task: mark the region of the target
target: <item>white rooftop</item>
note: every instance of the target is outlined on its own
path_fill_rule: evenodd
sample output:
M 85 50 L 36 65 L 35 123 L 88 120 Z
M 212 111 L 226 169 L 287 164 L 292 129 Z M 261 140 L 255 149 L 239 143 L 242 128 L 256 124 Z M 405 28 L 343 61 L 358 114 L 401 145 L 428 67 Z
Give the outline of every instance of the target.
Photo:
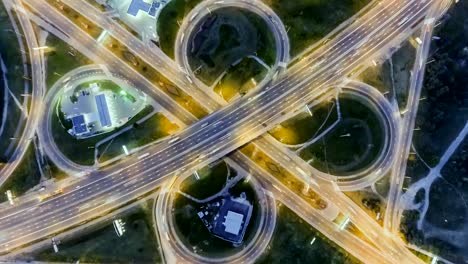
M 230 233 L 236 235 L 238 235 L 240 230 L 241 230 L 241 226 L 243 221 L 243 215 L 241 214 L 230 211 L 229 210 L 227 214 L 225 217 L 225 222 L 223 223 L 225 227 L 225 232 Z

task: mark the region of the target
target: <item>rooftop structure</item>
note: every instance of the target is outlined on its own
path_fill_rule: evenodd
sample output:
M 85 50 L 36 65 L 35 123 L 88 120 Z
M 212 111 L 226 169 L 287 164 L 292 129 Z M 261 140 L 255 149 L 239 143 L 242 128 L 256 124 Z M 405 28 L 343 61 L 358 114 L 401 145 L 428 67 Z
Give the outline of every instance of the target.
M 71 119 L 73 126 L 73 130 L 76 135 L 80 135 L 88 132 L 88 128 L 87 128 L 85 120 L 84 115 L 79 115 L 72 118 Z
M 152 6 L 153 5 L 148 3 L 143 0 L 132 0 L 128 8 L 127 12 L 128 14 L 133 16 L 137 16 L 139 11 L 143 11 L 147 13 L 149 12 Z
M 100 94 L 96 96 L 95 95 L 95 99 L 97 108 L 99 114 L 100 122 L 102 127 L 108 127 L 112 126 L 112 123 L 110 115 L 106 98 L 105 94 Z
M 78 138 L 85 138 L 109 132 L 125 124 L 146 106 L 146 96 L 140 94 L 133 88 L 124 83 L 120 85 L 108 80 L 102 80 L 94 82 L 89 82 L 70 87 L 65 90 L 61 104 L 61 109 L 66 119 L 71 121 L 72 125 L 68 132 L 72 135 Z
M 156 31 L 157 20 L 162 10 L 171 0 L 95 0 L 102 4 L 106 4 L 118 14 L 119 19 L 136 32 L 139 33 L 144 41 L 150 40 L 159 41 L 159 37 Z
M 223 217 L 225 218 L 225 222 L 223 224 L 225 227 L 225 232 L 236 235 L 238 235 L 241 229 L 243 221 L 244 216 L 242 214 L 236 213 L 232 211 L 228 211 L 227 216 Z
M 212 225 L 212 233 L 216 236 L 224 240 L 231 242 L 235 244 L 240 244 L 243 239 L 248 225 L 251 217 L 253 207 L 250 202 L 246 200 L 244 192 L 241 197 L 237 198 L 228 197 L 224 199 L 222 203 L 216 216 L 214 217 Z
M 152 17 L 156 17 L 158 12 L 164 6 L 168 3 L 168 0 L 153 0 L 149 2 L 149 3 L 144 0 L 131 0 L 131 2 L 127 10 L 127 14 L 132 16 L 134 17 L 138 16 L 139 11 L 141 11 L 148 14 L 148 15 Z

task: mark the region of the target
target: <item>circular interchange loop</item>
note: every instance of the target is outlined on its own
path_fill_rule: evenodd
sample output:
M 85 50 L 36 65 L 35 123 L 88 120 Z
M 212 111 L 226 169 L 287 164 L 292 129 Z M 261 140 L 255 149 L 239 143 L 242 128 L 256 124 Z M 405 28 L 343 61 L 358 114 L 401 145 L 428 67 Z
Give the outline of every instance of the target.
M 179 177 L 173 181 L 161 191 L 157 199 L 154 212 L 157 226 L 163 244 L 167 242 L 169 247 L 179 260 L 186 261 L 192 263 L 239 263 L 252 262 L 260 257 L 266 249 L 270 241 L 276 226 L 276 204 L 275 200 L 262 186 L 254 177 L 250 177 L 249 182 L 254 189 L 257 196 L 257 203 L 259 207 L 260 220 L 254 236 L 244 248 L 238 252 L 229 256 L 217 258 L 212 258 L 199 255 L 195 253 L 184 244 L 178 236 L 175 226 L 172 208 L 176 191 L 172 188 L 177 188 L 186 179 L 193 174 L 187 174 Z M 238 170 L 238 167 L 229 160 L 225 160 L 227 164 L 232 165 Z
M 176 61 L 187 73 L 189 78 L 196 81 L 198 86 L 203 87 L 204 85 L 197 77 L 190 66 L 188 56 L 188 49 L 190 40 L 196 28 L 204 18 L 212 12 L 222 8 L 233 7 L 246 10 L 260 16 L 267 24 L 275 37 L 276 56 L 274 64 L 265 78 L 257 86 L 254 90 L 264 86 L 277 74 L 281 73 L 285 70 L 290 58 L 289 52 L 290 46 L 288 35 L 285 27 L 281 20 L 272 9 L 261 1 L 257 0 L 226 0 L 222 1 L 212 0 L 203 1 L 198 5 L 186 16 L 178 32 L 175 44 L 175 57 Z M 211 91 L 206 91 L 210 93 Z
M 397 143 L 397 134 L 399 127 L 398 116 L 389 101 L 375 88 L 367 84 L 357 81 L 349 80 L 344 86 L 340 87 L 342 93 L 349 94 L 367 105 L 370 109 L 375 110 L 375 114 L 382 123 L 385 135 L 383 145 L 378 157 L 369 165 L 364 168 L 349 175 L 339 176 L 323 172 L 311 166 L 310 166 L 314 172 L 313 175 L 328 181 L 334 181 L 342 191 L 352 191 L 361 189 L 366 187 L 377 181 L 381 178 L 390 170 L 396 155 L 395 151 Z
M 42 146 L 49 159 L 60 169 L 70 175 L 79 177 L 84 176 L 99 168 L 96 166 L 89 166 L 77 164 L 64 155 L 60 150 L 55 142 L 52 131 L 52 125 L 51 118 L 54 113 L 56 104 L 60 99 L 64 91 L 64 88 L 71 83 L 92 77 L 93 79 L 99 78 L 103 80 L 111 80 L 119 79 L 120 82 L 130 82 L 122 76 L 117 73 L 113 72 L 101 65 L 94 64 L 80 67 L 73 70 L 64 75 L 56 82 L 54 84 L 45 96 L 42 110 L 39 125 L 37 130 L 37 134 L 40 142 L 43 142 Z M 136 86 L 130 83 L 134 88 Z

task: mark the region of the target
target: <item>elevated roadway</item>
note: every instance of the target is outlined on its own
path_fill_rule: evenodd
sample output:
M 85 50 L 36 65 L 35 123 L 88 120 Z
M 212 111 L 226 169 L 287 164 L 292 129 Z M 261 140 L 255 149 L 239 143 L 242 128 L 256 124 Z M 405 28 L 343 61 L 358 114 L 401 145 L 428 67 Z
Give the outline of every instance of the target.
M 383 48 L 389 45 L 389 41 L 402 33 L 402 29 L 416 23 L 425 13 L 430 5 L 428 1 L 423 2 L 415 1 L 408 2 L 404 1 L 389 9 L 384 8 L 380 10 L 392 10 L 392 15 L 378 16 L 386 22 L 379 21 L 377 28 L 371 30 L 374 36 L 363 41 L 359 34 L 351 34 L 337 40 L 341 45 L 336 48 L 330 48 L 325 53 L 327 58 L 319 56 L 314 60 L 310 58 L 305 62 L 323 65 L 314 74 L 310 74 L 308 65 L 292 67 L 292 72 L 277 82 L 256 93 L 252 97 L 240 100 L 185 130 L 178 136 L 179 140 L 171 144 L 165 142 L 153 147 L 149 150 L 151 154 L 144 159 L 131 158 L 104 171 L 92 173 L 87 179 L 97 179 L 101 180 L 120 177 L 130 177 L 134 180 L 137 188 L 127 188 L 125 195 L 112 201 L 111 208 L 116 206 L 124 200 L 128 200 L 130 196 L 135 195 L 151 188 L 150 184 L 166 176 L 172 176 L 191 171 L 222 156 L 269 129 L 263 125 L 281 119 L 281 112 L 292 111 L 317 97 L 317 93 L 323 86 L 350 72 L 361 63 Z M 21 245 L 18 241 L 23 238 L 29 241 L 33 238 L 42 237 L 47 233 L 52 233 L 58 223 L 69 225 L 77 221 L 76 217 L 65 216 L 65 219 L 61 218 L 47 230 L 36 227 L 24 228 L 24 233 L 18 235 L 15 239 L 11 239 L 11 230 L 19 227 L 15 225 L 5 231 L 6 235 L 2 241 L 0 247 L 2 251 Z M 412 254 L 395 250 L 393 254 L 398 259 L 412 262 L 417 261 Z M 312 83 L 311 87 L 317 88 L 302 89 L 303 83 Z M 61 200 L 69 194 L 65 193 L 52 200 Z M 398 23 L 407 16 L 411 17 L 404 23 Z M 122 184 L 113 184 L 111 188 L 119 188 Z M 267 109 L 276 109 L 280 112 L 273 113 Z M 209 123 L 202 128 L 203 122 Z M 5 223 L 3 217 L 0 224 Z M 93 187 L 88 186 L 86 191 Z
M 340 230 L 338 225 L 326 218 L 317 209 L 313 208 L 299 196 L 285 186 L 278 180 L 271 176 L 254 162 L 242 159 L 241 153 L 235 153 L 232 158 L 237 161 L 243 169 L 248 171 L 252 176 L 260 180 L 263 185 L 269 187 L 275 198 L 292 210 L 299 216 L 325 236 L 364 263 L 392 263 L 391 258 L 388 258 L 386 254 L 381 252 L 374 247 L 362 241 L 346 230 Z
M 394 233 L 398 232 L 400 227 L 399 200 L 401 196 L 407 165 L 407 161 L 412 143 L 413 133 L 419 105 L 419 101 L 424 79 L 425 69 L 427 59 L 429 52 L 434 28 L 438 18 L 445 13 L 452 2 L 451 0 L 442 0 L 437 2 L 433 5 L 425 19 L 421 35 L 422 43 L 417 50 L 416 59 L 413 70 L 413 74 L 411 80 L 408 98 L 408 108 L 402 119 L 402 124 L 400 128 L 397 152 L 397 158 L 391 176 L 389 193 L 387 199 L 387 206 L 384 221 L 384 227 Z
M 24 109 L 29 112 L 29 114 L 22 134 L 18 141 L 15 149 L 5 166 L 0 169 L 0 186 L 2 186 L 8 179 L 18 166 L 23 158 L 32 140 L 35 136 L 35 132 L 39 121 L 39 114 L 41 110 L 41 106 L 42 98 L 45 93 L 45 84 L 43 68 L 43 50 L 34 50 L 33 48 L 39 46 L 31 23 L 27 16 L 21 13 L 16 13 L 24 34 L 29 51 L 29 58 L 31 62 L 32 80 L 32 88 L 29 109 Z M 16 4 L 21 4 L 16 0 L 4 0 L 5 8 L 10 9 Z
M 186 47 L 189 40 L 189 36 L 185 37 L 185 32 L 192 30 L 200 21 L 206 15 L 210 12 L 219 8 L 236 7 L 252 10 L 268 22 L 275 36 L 276 41 L 276 45 L 280 47 L 277 51 L 277 63 L 285 64 L 288 58 L 289 42 L 283 37 L 287 34 L 280 20 L 269 7 L 258 1 L 235 1 L 227 0 L 225 1 L 205 1 L 199 5 L 187 16 L 182 25 L 182 29 L 178 35 L 176 48 L 176 57 L 185 67 L 189 67 L 187 57 L 185 53 Z M 127 45 L 141 42 L 132 35 L 121 33 L 116 28 L 120 27 L 116 22 L 107 18 L 88 3 L 81 1 L 63 1 L 69 4 L 79 12 L 84 12 L 84 9 L 90 10 L 84 14 L 90 19 L 101 18 L 98 22 L 101 27 L 112 25 L 111 33 L 117 38 Z M 216 94 L 208 93 L 209 97 L 203 97 L 203 91 L 207 92 L 211 89 L 197 82 L 201 90 L 196 97 L 198 102 L 204 102 L 209 111 L 215 110 L 211 106 L 215 105 L 219 108 L 219 98 Z M 145 58 L 145 54 L 154 50 L 157 55 L 160 49 L 154 48 L 150 50 L 136 50 L 136 54 Z M 359 188 L 363 185 L 353 185 L 348 182 L 346 185 L 338 181 L 339 186 L 345 189 Z M 160 64 L 159 62 L 149 57 L 146 61 Z M 185 92 L 190 93 L 194 88 L 182 88 Z M 316 171 L 318 176 L 328 176 L 323 173 Z M 378 175 L 383 175 L 385 170 L 381 170 Z M 337 177 L 329 177 L 327 178 L 337 180 Z M 145 47 L 143 43 L 139 43 L 140 47 Z M 169 77 L 172 74 L 163 72 Z M 190 69 L 184 69 L 192 74 Z M 170 68 L 175 68 L 175 66 L 166 66 Z M 170 59 L 163 62 L 169 63 Z M 375 92 L 370 96 L 376 96 Z M 223 101 L 223 106 L 227 103 Z M 185 48 L 179 48 L 181 46 Z

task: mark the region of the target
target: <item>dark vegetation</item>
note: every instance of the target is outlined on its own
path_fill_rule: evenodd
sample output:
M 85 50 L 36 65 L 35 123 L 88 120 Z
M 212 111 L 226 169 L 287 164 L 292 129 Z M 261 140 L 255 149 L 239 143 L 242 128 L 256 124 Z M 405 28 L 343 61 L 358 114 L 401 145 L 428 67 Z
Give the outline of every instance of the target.
M 183 21 L 184 17 L 202 0 L 172 0 L 167 4 L 161 12 L 159 18 L 158 17 L 157 31 L 160 38 L 160 46 L 163 51 L 171 58 L 175 58 L 174 49 L 175 42 L 179 28 L 178 22 Z
M 235 8 L 224 8 L 212 12 L 212 15 L 208 16 L 198 24 L 194 33 L 187 37 L 194 38 L 189 44 L 189 61 L 192 69 L 200 80 L 204 81 L 208 85 L 212 85 L 215 80 L 226 70 L 232 65 L 249 55 L 257 56 L 268 65 L 272 65 L 275 59 L 275 43 L 273 35 L 268 26 L 261 17 L 248 11 Z
M 3 185 L 0 189 L 0 202 L 3 202 L 7 200 L 5 193 L 7 190 L 11 190 L 14 196 L 16 197 L 20 196 L 38 184 L 39 184 L 41 176 L 38 165 L 36 161 L 36 157 L 34 147 L 31 143 L 23 159 L 13 173 Z
M 158 242 L 152 226 L 151 212 L 140 210 L 121 218 L 125 223 L 126 231 L 123 236 L 119 238 L 115 232 L 112 222 L 108 222 L 99 229 L 88 232 L 84 235 L 63 242 L 59 245 L 60 253 L 54 253 L 51 247 L 35 255 L 35 259 L 44 261 L 63 262 L 73 263 L 77 261 L 89 263 L 162 263 L 158 248 Z
M 4 5 L 0 2 L 0 54 L 8 71 L 6 75 L 8 86 L 11 91 L 18 99 L 20 102 L 24 99 L 20 95 L 24 93 L 25 83 L 30 81 L 23 79 L 24 74 L 22 54 L 19 47 L 18 39 L 14 30 L 13 25 L 7 13 Z M 0 163 L 8 160 L 11 151 L 7 151 L 10 146 L 14 147 L 16 142 L 11 140 L 10 138 L 14 138 L 18 127 L 23 125 L 23 122 L 20 122 L 22 116 L 21 112 L 10 95 L 7 109 L 8 113 L 5 122 L 5 127 L 1 136 L 2 140 L 0 140 Z M 2 123 L 3 115 L 4 97 L 5 93 L 4 86 L 3 74 L 0 68 L 0 120 L 0 124 Z M 26 42 L 22 37 L 20 40 L 24 43 Z M 15 12 L 13 12 L 13 16 L 15 17 Z
M 371 107 L 365 103 L 348 96 L 343 96 L 339 99 L 341 109 L 342 119 L 336 127 L 315 143 L 300 151 L 300 156 L 307 161 L 311 160 L 311 165 L 322 171 L 334 174 L 344 176 L 365 168 L 371 164 L 376 159 L 383 149 L 384 136 L 385 132 L 379 118 Z
M 466 85 L 468 82 L 468 36 L 466 28 L 468 24 L 468 1 L 459 1 L 449 12 L 445 17 L 442 24 L 435 33 L 435 34 L 442 39 L 433 41 L 431 49 L 432 55 L 428 60 L 434 60 L 427 67 L 424 83 L 423 96 L 428 98 L 421 102 L 417 120 L 417 124 L 422 130 L 415 133 L 415 145 L 423 158 L 431 165 L 435 165 L 443 152 L 463 126 L 468 118 L 468 90 Z
M 289 29 L 288 33 L 291 44 L 291 50 L 290 54 L 294 57 L 311 45 L 320 40 L 340 24 L 352 16 L 370 2 L 369 0 L 329 0 L 325 1 L 319 0 L 298 0 L 294 1 L 282 0 L 262 0 L 266 3 L 271 6 L 281 19 L 285 25 L 286 29 Z
M 417 122 L 422 131 L 416 131 L 414 140 L 416 148 L 426 161 L 432 166 L 436 165 L 441 155 L 466 123 L 468 119 L 468 92 L 466 85 L 468 78 L 468 37 L 466 29 L 468 22 L 468 1 L 460 1 L 449 10 L 435 34 L 442 39 L 433 41 L 429 60 L 433 60 L 427 67 L 424 83 L 423 97 L 428 98 L 421 102 Z M 430 196 L 430 205 L 426 218 L 428 224 L 437 227 L 452 230 L 460 230 L 459 234 L 467 237 L 465 226 L 467 222 L 467 210 L 466 199 L 468 194 L 467 175 L 468 161 L 466 138 L 465 141 L 441 171 L 442 178 L 437 180 L 432 186 Z M 401 225 L 401 229 L 407 240 L 444 257 L 455 263 L 464 263 L 468 259 L 466 246 L 458 248 L 445 241 L 434 238 L 424 238 L 422 231 L 417 230 L 416 223 L 419 213 L 415 211 L 406 211 Z
M 429 169 L 420 159 L 413 156 L 410 156 L 410 157 L 407 162 L 406 175 L 411 178 L 411 182 L 413 183 L 425 177 L 426 177 L 429 172 Z
M 260 210 L 257 195 L 251 185 L 242 180 L 229 189 L 229 193 L 237 198 L 243 191 L 246 195 L 248 200 L 253 202 L 253 207 L 251 219 L 247 228 L 243 242 L 240 246 L 236 247 L 231 243 L 218 238 L 211 234 L 207 228 L 196 214 L 201 207 L 201 205 L 179 194 L 175 196 L 173 216 L 174 218 L 174 225 L 179 237 L 186 247 L 190 249 L 195 253 L 203 256 L 216 257 L 222 257 L 234 254 L 244 248 L 254 236 L 258 228 L 260 217 Z M 210 203 L 215 202 L 216 199 L 210 201 Z

